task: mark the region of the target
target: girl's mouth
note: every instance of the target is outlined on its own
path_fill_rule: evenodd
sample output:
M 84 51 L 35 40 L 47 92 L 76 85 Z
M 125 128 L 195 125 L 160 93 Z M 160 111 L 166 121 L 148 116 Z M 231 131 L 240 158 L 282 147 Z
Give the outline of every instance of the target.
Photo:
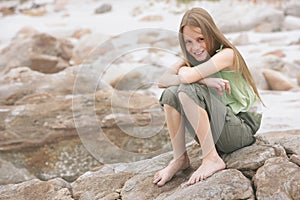
M 204 52 L 204 50 L 199 50 L 199 51 L 192 53 L 196 56 L 201 56 Z

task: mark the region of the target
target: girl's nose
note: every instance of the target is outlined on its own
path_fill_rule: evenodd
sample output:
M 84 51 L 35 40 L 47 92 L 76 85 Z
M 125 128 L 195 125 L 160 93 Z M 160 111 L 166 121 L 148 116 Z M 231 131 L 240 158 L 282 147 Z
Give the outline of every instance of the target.
M 197 42 L 194 42 L 192 48 L 193 51 L 196 51 L 200 49 L 201 48 L 201 44 Z

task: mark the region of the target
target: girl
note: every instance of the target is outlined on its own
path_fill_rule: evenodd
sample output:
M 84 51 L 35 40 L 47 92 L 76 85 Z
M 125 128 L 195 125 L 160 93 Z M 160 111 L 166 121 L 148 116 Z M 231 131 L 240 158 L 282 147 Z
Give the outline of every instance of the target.
M 200 143 L 202 151 L 202 163 L 189 179 L 186 185 L 191 185 L 202 180 L 207 178 L 218 171 L 227 168 L 219 154 L 229 153 L 248 145 L 252 144 L 255 140 L 254 135 L 259 128 L 262 116 L 258 109 L 261 104 L 261 100 L 254 82 L 245 62 L 238 50 L 229 42 L 216 26 L 212 18 L 207 11 L 201 8 L 193 8 L 185 13 L 180 24 L 179 35 L 180 44 L 185 60 L 181 60 L 172 66 L 170 70 L 163 75 L 160 80 L 158 86 L 165 89 L 159 101 L 164 107 L 167 125 L 172 145 L 174 157 L 168 166 L 155 174 L 153 182 L 159 186 L 163 185 L 170 180 L 179 171 L 185 169 L 191 165 L 185 147 L 185 127 L 192 134 L 197 142 Z

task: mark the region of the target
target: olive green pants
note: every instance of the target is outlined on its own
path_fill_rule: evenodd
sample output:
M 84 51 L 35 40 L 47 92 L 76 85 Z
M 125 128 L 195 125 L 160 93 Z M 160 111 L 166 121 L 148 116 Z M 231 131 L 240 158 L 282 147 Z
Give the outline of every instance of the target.
M 195 139 L 199 144 L 199 141 L 193 128 L 184 113 L 178 94 L 179 92 L 183 92 L 199 106 L 206 110 L 209 118 L 211 130 L 217 151 L 220 153 L 229 153 L 248 145 L 249 145 L 256 141 L 254 135 L 260 127 L 261 119 L 261 114 L 246 112 L 242 112 L 235 115 L 232 111 L 230 107 L 225 105 L 224 100 L 222 100 L 222 96 L 218 95 L 213 89 L 209 89 L 207 86 L 196 83 L 190 84 L 181 84 L 178 86 L 171 86 L 165 89 L 160 98 L 160 104 L 162 105 L 166 104 L 176 109 L 183 117 L 184 123 L 188 131 Z

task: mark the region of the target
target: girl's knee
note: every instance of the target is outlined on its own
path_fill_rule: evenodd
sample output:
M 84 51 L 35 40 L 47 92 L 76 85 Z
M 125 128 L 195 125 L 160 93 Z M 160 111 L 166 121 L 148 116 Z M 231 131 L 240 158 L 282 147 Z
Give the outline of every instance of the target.
M 178 94 L 178 98 L 181 103 L 183 103 L 189 101 L 190 99 L 186 93 L 182 91 L 179 91 Z
M 180 111 L 181 106 L 179 101 L 177 92 L 178 86 L 172 86 L 167 88 L 166 88 L 162 94 L 160 99 L 160 103 L 162 106 L 166 105 L 170 106 L 174 108 L 178 111 Z
M 177 90 L 178 86 L 171 86 L 167 88 L 166 88 L 163 93 L 162 95 L 162 99 L 176 99 L 178 98 L 177 94 Z

